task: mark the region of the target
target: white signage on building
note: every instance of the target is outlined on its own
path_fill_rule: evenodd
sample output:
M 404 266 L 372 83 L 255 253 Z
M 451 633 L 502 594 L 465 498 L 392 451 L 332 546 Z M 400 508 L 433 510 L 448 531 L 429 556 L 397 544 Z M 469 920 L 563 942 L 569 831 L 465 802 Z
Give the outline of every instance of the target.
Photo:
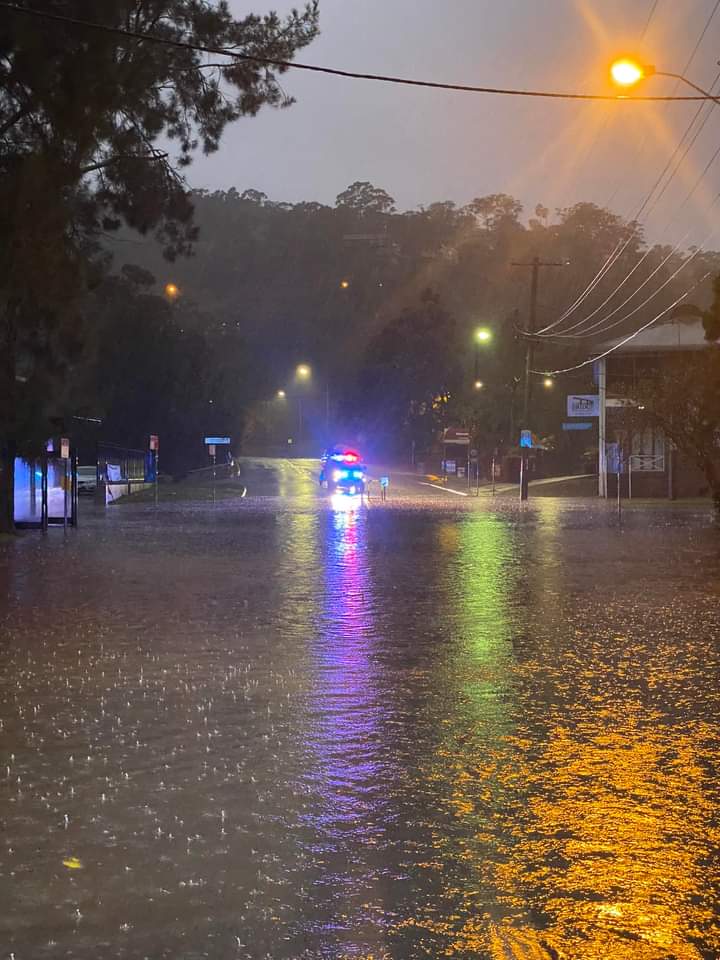
M 568 395 L 567 400 L 567 417 L 598 417 L 600 412 L 600 401 L 598 395 Z

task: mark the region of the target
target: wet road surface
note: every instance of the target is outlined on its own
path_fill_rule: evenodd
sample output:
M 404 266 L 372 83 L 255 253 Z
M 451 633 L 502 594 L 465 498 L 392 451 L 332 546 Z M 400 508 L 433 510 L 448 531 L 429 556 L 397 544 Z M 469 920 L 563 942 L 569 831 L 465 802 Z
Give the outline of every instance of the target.
M 216 503 L 117 504 L 102 515 L 87 505 L 78 531 L 31 534 L 0 543 L 0 957 L 28 958 L 570 958 L 574 960 L 708 960 L 719 956 L 720 535 L 705 510 L 656 506 L 628 510 L 620 528 L 612 510 L 592 501 L 539 500 L 522 509 L 515 501 L 460 498 L 393 477 L 389 503 L 358 506 L 320 494 L 309 463 L 245 464 L 246 498 Z

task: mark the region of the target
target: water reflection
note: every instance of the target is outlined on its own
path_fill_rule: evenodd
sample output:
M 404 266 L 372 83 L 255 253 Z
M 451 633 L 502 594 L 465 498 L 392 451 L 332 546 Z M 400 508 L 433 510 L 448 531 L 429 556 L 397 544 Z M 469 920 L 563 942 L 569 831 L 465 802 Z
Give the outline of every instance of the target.
M 601 723 L 552 729 L 544 753 L 527 772 L 531 823 L 498 875 L 504 888 L 535 902 L 545 918 L 547 942 L 578 960 L 597 960 L 610 956 L 619 960 L 700 960 L 704 956 L 718 956 L 720 936 L 707 893 L 707 865 L 719 843 L 715 805 L 696 746 L 700 728 L 691 735 L 663 728 L 662 717 L 624 716 L 606 712 Z M 701 941 L 711 953 L 699 952 Z
M 374 622 L 374 598 L 367 544 L 367 513 L 360 499 L 341 495 L 331 499 L 331 510 L 322 517 L 325 527 L 323 563 L 324 584 L 320 628 L 311 648 L 316 670 L 314 725 L 312 740 L 316 767 L 309 772 L 316 799 L 312 813 L 305 821 L 313 830 L 313 857 L 322 857 L 324 871 L 315 883 L 316 926 L 346 945 L 342 956 L 382 956 L 383 907 L 379 883 L 382 873 L 378 851 L 383 841 L 385 805 L 383 798 L 390 765 L 382 747 L 383 708 L 378 689 L 379 680 L 373 654 L 376 641 Z
M 224 956 L 247 960 L 348 957 L 705 960 L 718 957 L 718 719 L 720 711 L 717 536 L 697 526 L 635 525 L 631 537 L 600 520 L 553 506 L 524 511 L 373 509 L 344 497 L 336 505 L 299 477 L 292 507 L 242 505 L 229 525 L 218 512 L 167 513 L 162 534 L 136 535 L 142 519 L 80 526 L 77 537 L 0 543 L 0 577 L 5 585 L 0 680 L 0 818 L 5 826 L 5 855 L 0 860 L 0 941 L 17 956 Z M 79 857 L 84 869 L 66 872 L 63 859 Z

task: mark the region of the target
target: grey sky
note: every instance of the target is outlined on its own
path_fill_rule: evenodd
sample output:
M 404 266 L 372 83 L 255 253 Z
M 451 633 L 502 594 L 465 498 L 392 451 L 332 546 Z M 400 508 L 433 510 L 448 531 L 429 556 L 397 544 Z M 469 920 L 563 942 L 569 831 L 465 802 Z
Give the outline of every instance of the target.
M 328 203 L 351 181 L 367 179 L 391 192 L 401 210 L 444 199 L 463 203 L 478 195 L 505 191 L 518 197 L 530 211 L 539 201 L 552 208 L 587 199 L 609 205 L 624 215 L 633 215 L 698 105 L 593 104 L 539 101 L 403 88 L 290 71 L 283 84 L 299 101 L 287 111 L 266 111 L 229 129 L 218 154 L 196 160 L 188 176 L 194 187 L 260 189 L 276 200 L 317 200 Z M 323 65 L 455 82 L 596 92 L 605 92 L 607 63 L 617 51 L 639 51 L 660 69 L 682 70 L 716 0 L 660 0 L 643 45 L 638 42 L 653 1 L 647 0 L 320 0 L 322 36 L 298 58 Z M 648 218 L 649 231 L 658 239 L 679 240 L 689 225 L 692 240 L 700 241 L 718 218 L 710 204 L 720 182 L 720 160 L 679 215 L 676 210 L 718 145 L 720 111 L 716 108 L 671 186 Z M 711 85 L 720 51 L 720 10 L 687 73 L 695 82 Z M 230 0 L 235 13 L 283 10 L 291 4 Z M 647 93 L 673 92 L 672 81 L 655 78 L 647 82 Z

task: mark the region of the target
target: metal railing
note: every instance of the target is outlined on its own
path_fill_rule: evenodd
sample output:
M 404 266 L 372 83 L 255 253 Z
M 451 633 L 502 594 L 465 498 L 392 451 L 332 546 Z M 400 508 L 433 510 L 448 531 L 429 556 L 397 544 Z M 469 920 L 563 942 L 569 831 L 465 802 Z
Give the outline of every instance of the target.
M 652 455 L 634 454 L 629 456 L 628 461 L 628 498 L 632 499 L 632 484 L 633 468 L 638 473 L 664 473 L 665 469 L 665 455 Z

